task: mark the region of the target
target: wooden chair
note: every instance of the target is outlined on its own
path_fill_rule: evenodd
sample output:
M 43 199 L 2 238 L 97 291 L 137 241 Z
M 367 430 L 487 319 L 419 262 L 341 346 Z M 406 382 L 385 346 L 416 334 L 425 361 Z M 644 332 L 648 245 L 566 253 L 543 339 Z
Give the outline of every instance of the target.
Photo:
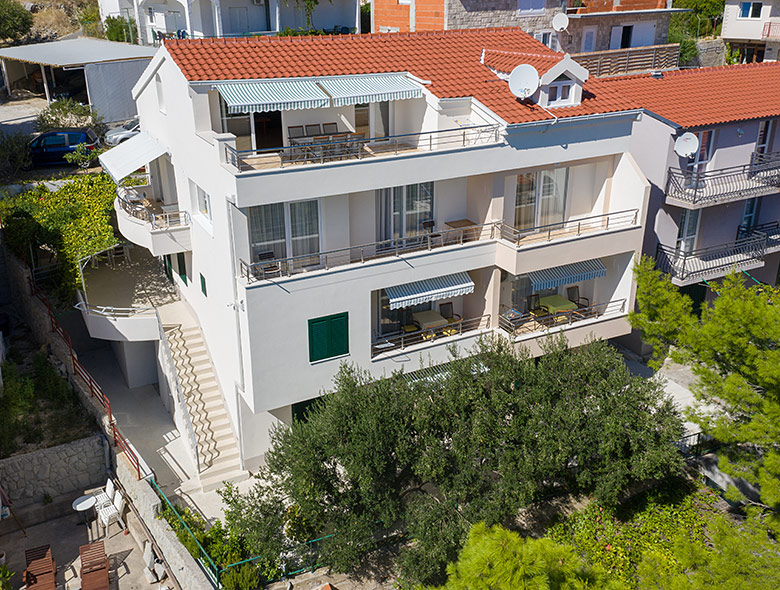
M 109 560 L 106 554 L 103 540 L 79 547 L 81 566 L 81 570 L 80 574 L 82 590 L 109 590 Z
M 577 286 L 567 287 L 567 296 L 568 300 L 576 304 L 579 309 L 585 308 L 590 306 L 589 299 L 584 297 L 580 297 L 579 292 L 579 287 Z
M 334 144 L 331 146 L 331 157 L 341 159 L 349 155 L 349 133 L 342 133 L 340 134 L 331 135 L 331 141 Z
M 333 135 L 339 133 L 338 126 L 337 122 L 331 122 L 322 124 L 322 134 Z
M 55 590 L 56 564 L 52 557 L 50 545 L 45 545 L 31 549 L 25 551 L 26 568 L 23 573 L 23 581 L 27 588 L 33 590 Z
M 305 136 L 319 136 L 323 134 L 320 124 L 311 124 L 309 125 L 305 125 Z

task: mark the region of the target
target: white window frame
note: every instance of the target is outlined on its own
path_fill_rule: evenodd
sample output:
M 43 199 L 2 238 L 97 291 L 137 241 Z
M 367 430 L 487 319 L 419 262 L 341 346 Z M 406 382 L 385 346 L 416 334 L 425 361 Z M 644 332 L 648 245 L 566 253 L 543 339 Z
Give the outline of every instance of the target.
M 582 39 L 581 52 L 591 52 L 595 51 L 598 32 L 598 26 L 588 26 L 582 28 Z M 585 44 L 587 37 L 589 33 L 593 33 L 593 45 L 590 49 L 586 49 Z
M 773 133 L 775 130 L 775 119 L 766 119 L 759 122 L 759 130 L 757 135 L 755 153 L 763 154 L 768 152 L 773 140 Z M 761 139 L 763 134 L 763 142 Z
M 284 238 L 286 259 L 294 258 L 293 247 L 291 205 L 293 202 L 288 201 L 283 203 L 284 209 Z M 316 199 L 305 199 L 301 201 L 296 201 L 293 203 L 300 203 L 313 201 L 317 203 L 318 230 L 318 240 L 317 253 L 298 256 L 309 256 L 313 258 L 322 252 L 323 233 L 322 204 L 321 199 Z M 254 256 L 253 252 L 254 244 L 252 241 L 251 230 L 248 226 L 250 242 L 250 253 Z M 296 236 L 299 238 L 307 236 Z
M 715 150 L 715 137 L 716 133 L 714 129 L 707 129 L 695 133 L 699 141 L 699 147 L 694 156 L 688 159 L 687 168 L 692 174 L 700 174 L 707 171 Z M 702 156 L 702 138 L 709 133 L 704 156 Z
M 682 209 L 680 219 L 677 238 L 675 246 L 676 252 L 683 254 L 688 253 L 696 249 L 701 217 L 701 209 Z M 693 233 L 686 231 L 689 226 L 687 218 L 692 215 L 695 215 L 695 225 Z M 685 242 L 690 240 L 690 248 Z
M 520 0 L 518 0 L 517 5 L 517 9 L 516 11 L 518 16 L 525 16 L 543 14 L 545 10 L 546 2 L 542 3 L 545 4 L 540 8 L 522 9 L 520 6 Z
M 197 208 L 200 214 L 210 221 L 212 220 L 210 195 L 204 190 L 196 184 L 195 186 L 196 190 Z
M 749 2 L 739 2 L 738 8 L 737 19 L 742 20 L 760 20 L 762 15 L 764 2 L 757 2 L 751 1 Z M 742 8 L 745 4 L 750 5 L 748 12 L 748 16 L 742 16 Z M 758 16 L 751 16 L 755 5 L 759 5 Z
M 558 35 L 555 31 L 551 30 L 541 30 L 534 33 L 534 38 L 541 43 L 547 47 L 554 51 L 558 51 L 560 47 L 559 44 Z M 544 40 L 545 35 L 549 35 L 549 43 L 546 43 Z M 524 12 L 523 15 L 532 14 L 532 12 Z
M 565 80 L 551 82 L 547 87 L 547 106 L 552 107 L 567 106 L 574 103 L 574 80 L 570 79 L 563 81 Z M 564 100 L 561 96 L 564 87 L 568 87 L 568 95 Z M 552 98 L 553 90 L 555 92 L 556 98 Z

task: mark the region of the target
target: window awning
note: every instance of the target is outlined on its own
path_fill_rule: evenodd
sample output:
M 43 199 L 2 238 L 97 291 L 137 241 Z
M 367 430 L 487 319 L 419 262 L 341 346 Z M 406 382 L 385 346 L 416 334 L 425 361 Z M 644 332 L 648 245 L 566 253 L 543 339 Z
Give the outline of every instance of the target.
M 104 169 L 113 179 L 117 183 L 141 167 L 147 165 L 168 151 L 145 132 L 142 132 L 100 155 L 99 160 Z
M 385 288 L 390 304 L 390 309 L 398 309 L 438 300 L 469 294 L 474 291 L 474 284 L 466 272 L 448 275 Z
M 598 259 L 591 259 L 586 261 L 530 272 L 528 273 L 533 291 L 548 289 L 606 276 L 606 269 L 602 262 Z
M 337 107 L 372 102 L 391 101 L 422 97 L 422 89 L 403 73 L 356 76 L 346 76 L 320 79 L 319 84 L 333 98 L 333 106 Z
M 241 113 L 320 108 L 330 107 L 330 99 L 316 83 L 315 79 L 306 79 L 294 80 L 269 80 L 238 82 L 218 82 L 213 85 L 225 101 L 227 105 L 228 112 L 232 114 Z

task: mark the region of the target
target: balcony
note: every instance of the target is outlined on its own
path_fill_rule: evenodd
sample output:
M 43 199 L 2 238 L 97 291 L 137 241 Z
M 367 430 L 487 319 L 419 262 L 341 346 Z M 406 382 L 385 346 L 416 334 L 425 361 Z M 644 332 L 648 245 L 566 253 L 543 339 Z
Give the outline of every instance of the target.
M 372 358 L 384 353 L 404 350 L 409 347 L 423 344 L 442 343 L 442 339 L 454 339 L 462 335 L 471 333 L 475 334 L 481 331 L 490 330 L 491 316 L 487 314 L 476 318 L 460 319 L 441 327 L 405 332 L 401 331 L 397 334 L 381 336 L 372 340 L 371 347 L 371 354 Z
M 563 222 L 524 229 L 518 229 L 502 223 L 500 229 L 500 237 L 518 247 L 533 245 L 568 238 L 574 238 L 598 232 L 605 232 L 634 227 L 638 224 L 639 209 L 633 209 L 611 213 L 574 219 Z
M 762 267 L 767 249 L 767 235 L 760 232 L 754 232 L 751 236 L 739 239 L 732 243 L 717 245 L 684 252 L 659 244 L 656 253 L 656 264 L 660 270 L 670 275 L 673 283 L 679 286 L 691 285 L 704 280 L 710 280 L 721 277 L 734 270 L 739 271 Z
M 599 77 L 619 75 L 637 72 L 678 69 L 680 44 L 666 44 L 661 45 L 580 53 L 572 54 L 572 58 L 578 63 L 587 69 L 592 76 Z
M 595 304 L 573 310 L 563 311 L 555 313 L 519 313 L 512 309 L 507 310 L 499 316 L 499 327 L 514 340 L 521 340 L 527 337 L 534 337 L 553 329 L 567 329 L 576 324 L 590 320 L 598 320 L 604 318 L 620 317 L 626 313 L 626 299 L 618 299 L 609 302 Z
M 187 211 L 179 211 L 177 206 L 170 206 L 172 210 L 168 211 L 166 206 L 156 203 L 152 204 L 145 198 L 146 190 L 152 188 L 146 185 L 128 187 L 119 185 L 117 189 L 117 199 L 115 200 L 118 228 L 124 237 L 136 244 L 145 247 L 155 256 L 191 251 L 190 217 Z
M 780 40 L 780 22 L 769 21 L 764 23 L 762 34 L 762 39 L 766 40 L 775 41 Z
M 479 125 L 452 129 L 369 138 L 365 138 L 363 134 L 341 134 L 316 138 L 298 138 L 293 145 L 273 148 L 248 150 L 238 150 L 229 145 L 225 145 L 225 161 L 238 172 L 270 170 L 345 161 L 358 161 L 414 153 L 463 148 L 500 143 L 502 141 L 500 127 L 496 125 Z
M 780 151 L 765 154 L 753 153 L 750 164 L 697 173 L 692 171 L 669 168 L 666 192 L 666 204 L 690 209 L 694 209 L 776 193 L 780 190 Z
M 739 226 L 737 236 L 738 240 L 762 235 L 766 236 L 766 254 L 780 251 L 780 221 L 774 221 L 757 225 L 750 228 L 743 226 Z

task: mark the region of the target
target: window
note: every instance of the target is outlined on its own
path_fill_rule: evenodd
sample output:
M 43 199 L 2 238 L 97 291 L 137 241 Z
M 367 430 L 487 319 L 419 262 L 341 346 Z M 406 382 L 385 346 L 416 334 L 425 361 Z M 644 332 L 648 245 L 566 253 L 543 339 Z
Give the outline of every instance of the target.
M 571 104 L 573 97 L 572 87 L 573 85 L 573 81 L 565 75 L 561 75 L 552 82 L 548 87 L 548 106 L 561 106 Z
M 157 97 L 159 111 L 164 114 L 166 113 L 164 95 L 163 87 L 160 75 L 156 73 L 155 78 L 155 82 Z
M 765 120 L 760 122 L 758 135 L 756 143 L 756 152 L 760 154 L 767 153 L 770 149 L 772 138 L 772 133 L 774 125 L 774 120 Z
M 523 13 L 534 12 L 543 12 L 545 7 L 546 0 L 518 0 L 518 11 Z
M 711 158 L 714 150 L 714 132 L 711 130 L 705 130 L 696 133 L 699 143 L 699 148 L 693 157 L 689 158 L 688 165 L 688 169 L 694 176 L 704 173 Z M 694 178 L 694 182 L 697 180 Z
M 423 222 L 433 219 L 434 193 L 434 182 L 428 182 L 419 184 L 377 190 L 379 202 L 379 231 L 381 240 L 414 237 L 424 233 Z
M 595 44 L 598 27 L 583 27 L 582 48 L 582 52 L 591 52 L 595 50 Z
M 558 51 L 558 36 L 551 31 L 541 31 L 534 34 L 534 38 L 549 48 Z
M 170 281 L 174 281 L 173 280 L 172 259 L 170 254 L 166 254 L 163 256 L 164 264 L 164 270 L 165 274 Z
M 59 133 L 44 137 L 41 141 L 42 147 L 47 148 L 54 148 L 65 147 L 67 144 L 66 138 L 66 134 Z
M 200 275 L 200 282 L 201 290 L 204 296 L 207 296 L 207 288 L 206 281 L 205 277 L 201 274 Z
M 377 316 L 379 323 L 377 328 L 380 335 L 385 336 L 399 333 L 402 331 L 416 331 L 420 328 L 413 323 L 413 314 L 419 312 L 433 309 L 432 303 L 428 302 L 399 309 L 390 309 L 390 302 L 385 290 L 381 290 L 378 298 L 379 308 Z
M 760 19 L 762 10 L 763 4 L 762 2 L 742 2 L 740 5 L 740 18 Z
M 320 248 L 319 217 L 319 200 L 311 200 L 288 203 L 280 203 L 251 207 L 248 212 L 251 248 L 254 261 L 267 257 L 269 252 L 273 253 L 273 259 L 282 259 L 299 256 L 293 264 L 301 266 L 308 266 L 319 263 L 319 256 L 310 256 L 319 254 Z
M 515 207 L 515 228 L 521 230 L 563 222 L 567 197 L 568 175 L 568 168 L 558 168 L 558 169 L 524 173 L 518 176 Z
M 198 211 L 205 217 L 211 221 L 211 214 L 210 195 L 197 185 L 191 182 L 191 187 L 194 187 L 196 196 L 197 204 Z
M 740 226 L 748 231 L 755 227 L 759 208 L 759 198 L 755 197 L 745 201 L 742 220 Z
M 309 350 L 309 359 L 311 363 L 321 360 L 345 355 L 349 353 L 348 312 L 308 320 Z
M 692 251 L 695 247 L 697 234 L 700 210 L 687 210 L 683 209 L 681 214 L 676 245 L 676 250 L 681 253 L 687 253 Z

